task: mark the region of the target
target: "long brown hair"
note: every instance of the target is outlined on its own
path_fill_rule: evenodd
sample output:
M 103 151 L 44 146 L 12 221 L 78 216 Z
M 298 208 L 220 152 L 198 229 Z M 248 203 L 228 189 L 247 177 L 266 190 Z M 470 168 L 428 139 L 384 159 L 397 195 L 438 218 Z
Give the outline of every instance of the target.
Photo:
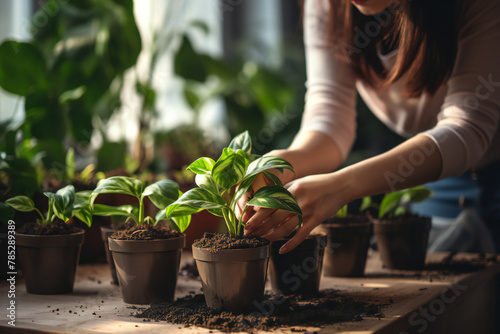
M 449 76 L 456 60 L 458 32 L 463 10 L 463 0 L 392 0 L 386 10 L 374 16 L 366 16 L 362 14 L 347 0 L 330 0 L 330 8 L 329 19 L 333 40 L 341 47 L 353 66 L 358 75 L 373 83 L 381 84 L 385 87 L 402 78 L 407 96 L 412 97 L 421 95 L 425 91 L 432 95 Z M 395 64 L 388 72 L 384 69 L 377 54 L 377 49 L 381 44 L 389 48 L 398 48 Z

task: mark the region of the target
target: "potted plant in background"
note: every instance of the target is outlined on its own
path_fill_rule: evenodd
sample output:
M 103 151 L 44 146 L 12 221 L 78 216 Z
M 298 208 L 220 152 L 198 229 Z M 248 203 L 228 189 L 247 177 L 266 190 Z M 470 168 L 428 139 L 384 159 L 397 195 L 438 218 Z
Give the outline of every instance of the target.
M 207 210 L 212 214 L 223 218 L 230 234 L 207 234 L 193 244 L 193 254 L 200 276 L 207 305 L 212 308 L 238 312 L 249 310 L 254 302 L 263 299 L 269 253 L 269 243 L 266 239 L 254 237 L 244 237 L 242 217 L 249 206 L 256 206 L 290 211 L 295 214 L 302 220 L 302 213 L 294 198 L 281 184 L 278 178 L 269 172 L 270 169 L 276 169 L 281 172 L 285 169 L 293 170 L 291 165 L 283 159 L 270 156 L 261 157 L 254 160 L 250 135 L 246 132 L 234 137 L 229 146 L 225 148 L 217 161 L 207 158 L 199 158 L 187 168 L 195 173 L 198 187 L 190 190 L 166 208 L 166 217 L 175 217 Z M 247 192 L 251 192 L 251 198 L 238 216 L 237 208 L 239 199 Z M 261 172 L 265 177 L 267 185 L 254 192 L 253 183 Z
M 364 198 L 357 214 L 349 214 L 347 204 L 337 212 L 333 218 L 327 220 L 320 225 L 319 230 L 328 234 L 328 242 L 323 264 L 323 271 L 325 276 L 352 277 L 359 277 L 364 275 L 367 254 L 370 243 L 370 238 L 372 234 L 372 224 L 367 215 L 362 213 L 371 206 L 371 197 Z
M 128 177 L 117 176 L 101 180 L 90 196 L 90 207 L 95 207 L 94 201 L 101 194 L 121 194 L 135 197 L 138 201 L 138 211 L 134 211 L 131 206 L 114 207 L 109 213 L 103 210 L 95 214 L 115 216 L 125 216 L 134 222 L 133 226 L 113 234 L 108 239 L 109 245 L 116 268 L 123 299 L 125 303 L 134 304 L 149 304 L 173 301 L 180 263 L 181 251 L 184 246 L 185 237 L 182 233 L 190 223 L 190 215 L 181 215 L 171 219 L 171 229 L 158 226 L 157 223 L 165 217 L 165 211 L 159 211 L 155 218 L 145 215 L 144 201 L 148 197 L 157 208 L 163 209 L 176 200 L 181 193 L 177 184 L 170 180 L 160 180 L 146 187 L 142 181 Z
M 85 194 L 75 193 L 74 186 L 70 185 L 59 190 L 55 193 L 47 192 L 43 193 L 49 198 L 48 210 L 45 217 L 28 196 L 17 196 L 6 200 L 6 204 L 19 211 L 24 212 L 36 211 L 40 217 L 36 222 L 23 225 L 16 233 L 16 245 L 23 274 L 28 292 L 38 294 L 57 294 L 71 292 L 73 289 L 75 274 L 81 247 L 84 240 L 84 231 L 66 223 L 75 216 L 90 226 L 92 221 L 92 214 Z
M 377 241 L 377 245 L 382 261 L 384 267 L 394 269 L 421 269 L 424 267 L 431 221 L 430 217 L 420 217 L 409 212 L 406 207 L 413 202 L 421 202 L 433 195 L 432 191 L 422 186 L 416 187 L 390 193 L 385 195 L 381 202 L 379 210 L 378 219 L 374 220 L 374 231 Z
M 324 249 L 327 244 L 327 238 L 325 233 L 312 233 L 299 245 L 291 251 L 285 254 L 279 254 L 279 250 L 291 237 L 275 241 L 271 245 L 271 259 L 269 272 L 273 289 L 278 293 L 304 295 L 314 295 L 319 292 L 319 288 L 323 264 Z

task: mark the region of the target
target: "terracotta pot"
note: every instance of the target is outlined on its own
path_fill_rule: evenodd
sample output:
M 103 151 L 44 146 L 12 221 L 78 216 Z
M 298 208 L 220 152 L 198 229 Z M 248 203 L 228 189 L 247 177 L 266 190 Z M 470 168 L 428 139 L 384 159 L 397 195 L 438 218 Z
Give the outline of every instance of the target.
M 35 294 L 59 294 L 72 292 L 74 283 L 75 275 L 81 248 L 84 241 L 85 232 L 81 229 L 79 232 L 65 235 L 32 235 L 16 233 L 16 245 L 21 266 L 26 286 L 27 292 Z
M 286 254 L 280 255 L 278 250 L 290 239 L 285 239 L 276 241 L 271 244 L 271 259 L 269 271 L 273 290 L 280 293 L 287 294 L 311 295 L 318 294 L 323 262 L 324 249 L 327 243 L 327 238 L 325 233 L 320 235 L 314 235 L 310 236 L 294 249 Z
M 104 244 L 104 245 L 106 256 L 107 261 L 110 268 L 112 279 L 113 284 L 117 285 L 119 284 L 117 276 L 116 269 L 113 258 L 112 254 L 109 248 L 108 239 L 115 231 L 112 227 L 106 226 L 102 226 L 100 227 L 101 233 L 101 237 Z
M 153 240 L 119 240 L 108 238 L 109 248 L 111 250 L 123 299 L 125 303 L 134 304 L 148 304 L 168 302 L 172 302 L 174 298 L 181 256 L 181 252 L 185 242 L 185 235 L 176 238 Z
M 270 245 L 251 248 L 222 250 L 214 253 L 204 249 L 193 246 L 193 257 L 196 263 L 202 283 L 203 290 L 206 302 L 209 307 L 215 309 L 222 309 L 234 312 L 249 312 L 254 309 L 263 298 L 270 250 Z
M 374 220 L 374 232 L 377 239 L 377 245 L 382 261 L 384 267 L 392 269 L 405 269 L 412 270 L 424 268 L 430 228 L 431 226 L 431 219 L 427 217 L 407 217 L 396 220 Z
M 372 234 L 372 224 L 367 218 L 366 221 L 335 218 L 327 221 L 320 225 L 319 230 L 327 233 L 328 237 L 328 241 L 325 253 L 323 265 L 323 272 L 325 276 L 334 277 L 360 277 L 364 275 L 367 254 L 370 243 L 370 238 Z

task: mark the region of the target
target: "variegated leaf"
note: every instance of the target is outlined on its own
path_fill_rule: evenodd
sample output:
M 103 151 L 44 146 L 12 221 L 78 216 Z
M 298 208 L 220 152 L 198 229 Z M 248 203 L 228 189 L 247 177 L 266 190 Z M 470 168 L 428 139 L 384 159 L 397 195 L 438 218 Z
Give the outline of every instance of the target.
M 263 156 L 250 163 L 245 174 L 244 179 L 246 179 L 265 171 L 272 169 L 277 169 L 281 172 L 284 168 L 293 171 L 292 165 L 283 159 L 271 156 Z
M 212 159 L 207 157 L 203 157 L 198 159 L 192 163 L 186 168 L 189 170 L 195 173 L 196 174 L 203 175 L 207 175 L 211 174 L 212 171 L 215 164 L 215 161 Z
M 46 192 L 43 194 L 49 198 L 49 205 L 52 205 L 52 207 L 56 216 L 65 222 L 66 222 L 73 217 L 72 210 L 73 212 L 73 206 L 75 199 L 75 189 L 73 185 L 69 185 L 65 187 L 58 190 L 55 194 L 50 192 Z
M 213 179 L 210 175 L 205 175 L 197 174 L 195 178 L 195 183 L 201 188 L 202 188 L 206 189 L 215 194 L 217 194 L 221 195 L 224 189 L 219 186 Z
M 7 199 L 5 202 L 7 204 L 17 211 L 25 212 L 29 212 L 35 210 L 35 206 L 34 203 L 29 197 L 20 195 L 22 196 L 18 196 Z
M 246 131 L 242 133 L 233 138 L 233 139 L 229 145 L 229 149 L 230 148 L 234 151 L 236 151 L 240 149 L 242 150 L 249 155 L 251 155 L 252 147 L 252 143 L 251 138 L 248 132 L 249 131 Z
M 100 194 L 108 193 L 112 193 L 130 195 L 140 199 L 141 196 L 144 190 L 144 183 L 141 181 L 130 177 L 118 176 L 100 180 L 97 186 L 92 193 L 90 200 L 90 204 L 93 205 L 96 197 Z
M 166 218 L 176 217 L 190 215 L 204 210 L 208 210 L 213 214 L 222 217 L 222 209 L 227 208 L 224 199 L 219 195 L 214 194 L 206 189 L 200 188 L 195 188 L 188 191 L 177 200 L 166 208 Z
M 248 201 L 247 205 L 252 206 L 257 206 L 267 208 L 289 211 L 297 215 L 299 219 L 299 226 L 302 222 L 302 212 L 296 201 L 293 196 L 289 191 L 282 187 L 278 186 L 268 186 L 260 189 L 255 193 L 253 198 L 249 201 Z
M 243 180 L 247 166 L 248 162 L 244 151 L 240 150 L 235 152 L 230 148 L 225 148 L 221 156 L 216 163 L 212 171 L 212 176 L 215 182 L 223 188 L 225 189 L 229 189 Z
M 278 209 L 287 211 L 295 213 L 298 215 L 302 215 L 302 212 L 295 199 L 291 193 L 283 187 L 279 186 L 267 186 L 260 189 L 255 193 L 253 197 L 248 203 L 248 205 L 253 205 L 268 208 Z
M 179 198 L 179 187 L 177 183 L 171 180 L 160 180 L 148 186 L 143 192 L 142 197 L 146 197 L 147 196 L 156 207 L 162 210 Z

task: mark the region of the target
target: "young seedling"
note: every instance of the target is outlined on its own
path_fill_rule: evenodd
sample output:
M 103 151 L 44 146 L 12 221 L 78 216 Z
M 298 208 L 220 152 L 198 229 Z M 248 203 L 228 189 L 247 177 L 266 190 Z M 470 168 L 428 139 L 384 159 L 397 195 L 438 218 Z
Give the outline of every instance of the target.
M 371 207 L 375 206 L 372 202 L 371 197 L 365 197 L 362 199 L 362 203 L 359 209 L 359 212 L 362 213 Z M 347 218 L 348 214 L 348 204 L 346 204 L 340 209 L 338 211 L 335 215 L 335 217 L 340 218 Z
M 256 159 L 251 153 L 252 145 L 248 132 L 244 132 L 233 139 L 228 147 L 224 148 L 220 158 L 216 161 L 210 158 L 204 157 L 193 162 L 188 169 L 196 174 L 195 182 L 199 186 L 188 191 L 177 200 L 166 208 L 166 218 L 193 214 L 207 209 L 212 214 L 224 218 L 230 234 L 237 237 L 243 237 L 243 226 L 242 217 L 249 206 L 257 206 L 265 208 L 279 209 L 291 212 L 298 216 L 300 225 L 302 221 L 302 212 L 292 195 L 282 185 L 279 179 L 268 170 L 275 169 L 282 173 L 284 168 L 293 171 L 292 166 L 286 161 L 277 157 L 265 156 Z M 261 173 L 265 176 L 267 184 L 252 194 L 252 184 Z M 249 191 L 252 197 L 246 204 L 238 218 L 236 209 L 238 201 Z
M 68 185 L 54 193 L 48 191 L 43 194 L 49 198 L 47 214 L 44 216 L 40 210 L 36 208 L 33 201 L 28 196 L 17 196 L 6 200 L 6 204 L 18 211 L 25 212 L 37 211 L 39 217 L 36 222 L 41 225 L 46 225 L 51 224 L 58 218 L 65 222 L 75 216 L 90 227 L 92 222 L 92 212 L 88 203 L 88 195 L 82 192 L 76 193 L 73 185 Z
M 126 216 L 128 221 L 132 220 L 137 225 L 149 224 L 154 226 L 161 220 L 166 219 L 164 209 L 178 199 L 182 194 L 177 183 L 170 180 L 161 180 L 146 187 L 142 181 L 130 177 L 118 176 L 100 180 L 90 197 L 90 205 L 94 210 L 94 215 L 111 216 Z M 128 205 L 116 207 L 100 206 L 94 203 L 98 195 L 106 193 L 123 194 L 132 196 L 138 199 L 138 210 L 133 210 L 132 206 Z M 171 219 L 172 227 L 180 232 L 184 232 L 189 225 L 191 220 L 190 215 L 179 215 Z M 147 197 L 160 210 L 154 219 L 149 216 L 145 216 L 144 199 Z
M 432 196 L 433 192 L 427 188 L 422 186 L 418 186 L 416 187 L 410 188 L 403 190 L 393 192 L 385 195 L 381 202 L 379 210 L 379 219 L 386 218 L 394 218 L 402 216 L 406 214 L 406 210 L 405 205 L 409 203 L 414 203 L 421 202 Z

